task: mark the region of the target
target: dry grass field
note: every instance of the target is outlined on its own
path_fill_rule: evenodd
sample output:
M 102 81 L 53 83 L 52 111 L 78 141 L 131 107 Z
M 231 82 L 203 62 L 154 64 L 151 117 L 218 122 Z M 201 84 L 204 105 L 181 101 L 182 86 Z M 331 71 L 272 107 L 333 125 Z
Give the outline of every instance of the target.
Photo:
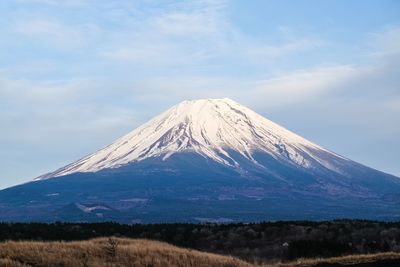
M 58 266 L 79 267 L 94 266 L 98 267 L 107 266 L 157 267 L 178 266 L 209 267 L 207 266 L 226 267 L 250 267 L 252 265 L 238 259 L 231 257 L 179 248 L 162 242 L 137 239 L 107 238 L 99 238 L 87 241 L 65 242 L 41 242 L 9 241 L 0 243 L 0 266 L 14 267 L 31 266 L 51 267 Z
M 400 266 L 400 253 L 388 252 L 386 253 L 381 253 L 361 255 L 352 255 L 339 257 L 335 257 L 323 259 L 299 259 L 293 262 L 287 263 L 283 263 L 274 265 L 274 267 L 323 267 L 321 266 L 330 267 L 348 266 L 355 267 L 396 267 Z
M 166 243 L 141 239 L 115 238 L 99 238 L 86 241 L 60 242 L 9 241 L 0 243 L 0 267 L 22 267 L 32 266 L 51 267 L 55 266 L 76 267 L 97 266 L 102 267 L 121 266 L 144 267 L 192 267 L 254 267 L 256 266 L 229 256 L 225 256 L 193 250 L 180 248 Z M 400 266 L 400 253 L 377 253 L 379 254 L 348 256 L 325 259 L 302 259 L 289 263 L 280 263 L 273 265 L 262 265 L 266 267 L 319 267 L 326 266 L 337 267 L 341 266 L 364 267 L 391 267 Z

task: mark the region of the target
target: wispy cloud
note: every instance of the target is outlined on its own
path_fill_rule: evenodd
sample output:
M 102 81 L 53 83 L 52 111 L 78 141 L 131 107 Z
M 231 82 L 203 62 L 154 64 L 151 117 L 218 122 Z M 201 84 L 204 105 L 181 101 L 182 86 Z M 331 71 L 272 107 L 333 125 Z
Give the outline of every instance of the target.
M 384 30 L 379 32 L 374 32 L 369 34 L 369 41 L 366 46 L 370 52 L 368 53 L 372 56 L 386 57 L 391 56 L 400 56 L 400 27 L 395 27 L 391 26 L 393 27 L 388 27 Z
M 71 0 L 67 1 L 49 0 L 16 0 L 17 3 L 22 4 L 31 4 L 35 5 L 39 4 L 46 5 L 61 7 L 65 8 L 68 7 L 81 7 L 88 4 L 88 1 L 86 0 Z
M 308 100 L 312 97 L 317 97 L 329 90 L 334 90 L 343 85 L 350 79 L 357 79 L 360 74 L 355 68 L 349 65 L 338 65 L 340 66 L 325 67 L 321 67 L 314 69 L 302 70 L 280 76 L 270 79 L 258 81 L 253 93 L 255 99 L 262 99 L 268 101 L 269 106 L 279 106 Z
M 236 64 L 247 64 L 257 62 L 257 64 L 273 59 L 284 57 L 294 53 L 318 48 L 325 45 L 324 41 L 311 37 L 303 36 L 296 38 L 284 38 L 279 42 L 270 43 L 252 38 L 238 29 L 228 20 L 223 1 L 189 1 L 179 5 L 175 5 L 173 9 L 160 12 L 155 11 L 141 19 L 139 15 L 139 22 L 129 20 L 126 29 L 111 34 L 113 41 L 99 52 L 100 56 L 110 60 L 127 61 L 144 63 L 148 66 L 155 65 L 155 66 L 188 65 L 196 66 L 200 63 L 210 64 L 210 61 L 232 61 Z M 281 34 L 284 37 L 288 34 Z
M 90 39 L 94 38 L 97 33 L 98 35 L 101 29 L 94 24 L 81 24 L 69 25 L 65 23 L 54 20 L 46 19 L 33 19 L 29 20 L 21 21 L 16 24 L 16 32 L 20 34 L 24 37 L 31 40 L 31 41 L 50 46 L 54 46 L 58 48 L 79 48 L 88 43 Z

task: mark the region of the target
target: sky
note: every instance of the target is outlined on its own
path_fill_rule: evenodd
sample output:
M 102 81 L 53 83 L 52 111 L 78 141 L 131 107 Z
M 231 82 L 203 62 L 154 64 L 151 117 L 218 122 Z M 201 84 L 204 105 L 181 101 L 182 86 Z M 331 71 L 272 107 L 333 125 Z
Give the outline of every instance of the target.
M 63 166 L 103 147 L 175 104 L 187 99 L 228 97 L 254 110 L 271 120 L 332 151 L 371 167 L 400 176 L 400 0 L 324 0 L 285 1 L 205 0 L 170 1 L 136 0 L 105 1 L 99 0 L 2 0 L 0 7 L 0 189 L 29 181 L 38 176 Z

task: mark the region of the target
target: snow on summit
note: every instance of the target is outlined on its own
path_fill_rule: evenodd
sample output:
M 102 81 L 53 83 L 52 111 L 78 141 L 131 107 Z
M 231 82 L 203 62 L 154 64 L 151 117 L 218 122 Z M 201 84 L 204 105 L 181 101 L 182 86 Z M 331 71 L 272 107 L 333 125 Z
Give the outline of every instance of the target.
M 221 99 L 205 99 L 184 101 L 176 105 L 104 148 L 56 171 L 37 178 L 37 180 L 80 172 L 94 172 L 107 168 L 117 168 L 126 164 L 140 161 L 152 157 L 160 157 L 165 161 L 174 154 L 182 152 L 193 152 L 227 166 L 239 169 L 240 165 L 231 155 L 234 151 L 253 163 L 258 164 L 253 157 L 254 152 L 264 152 L 276 158 L 301 167 L 310 168 L 315 161 L 330 169 L 328 164 L 313 152 L 321 151 L 335 157 L 340 157 L 274 123 L 246 107 L 228 98 Z

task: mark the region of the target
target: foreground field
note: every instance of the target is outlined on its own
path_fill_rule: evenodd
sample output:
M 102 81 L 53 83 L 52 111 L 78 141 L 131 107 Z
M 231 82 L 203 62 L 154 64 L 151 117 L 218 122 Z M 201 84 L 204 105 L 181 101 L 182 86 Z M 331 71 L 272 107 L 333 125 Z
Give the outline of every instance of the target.
M 44 242 L 10 241 L 0 243 L 0 266 L 15 267 L 37 266 L 48 267 L 58 266 L 79 267 L 94 266 L 98 267 L 105 266 L 160 267 L 177 266 L 209 267 L 207 266 L 224 267 L 251 267 L 252 265 L 235 258 L 208 253 L 179 248 L 162 242 L 136 239 L 106 238 L 99 238 L 87 241 L 63 242 Z
M 347 267 L 396 267 L 400 266 L 400 253 L 386 252 L 388 253 L 380 253 L 365 255 L 352 255 L 339 257 L 335 257 L 323 259 L 299 259 L 294 262 L 277 264 L 270 267 L 342 267 L 340 266 Z
M 0 243 L 0 267 L 22 267 L 35 266 L 48 267 L 57 266 L 74 267 L 105 266 L 160 267 L 228 267 L 254 267 L 259 266 L 270 267 L 315 267 L 328 266 L 335 267 L 339 266 L 356 267 L 391 267 L 400 266 L 400 253 L 383 253 L 367 255 L 348 256 L 325 259 L 307 259 L 286 263 L 278 263 L 274 265 L 254 265 L 232 257 L 180 248 L 163 242 L 140 239 L 116 238 L 99 238 L 86 241 L 60 242 L 56 241 L 51 242 L 9 241 Z

